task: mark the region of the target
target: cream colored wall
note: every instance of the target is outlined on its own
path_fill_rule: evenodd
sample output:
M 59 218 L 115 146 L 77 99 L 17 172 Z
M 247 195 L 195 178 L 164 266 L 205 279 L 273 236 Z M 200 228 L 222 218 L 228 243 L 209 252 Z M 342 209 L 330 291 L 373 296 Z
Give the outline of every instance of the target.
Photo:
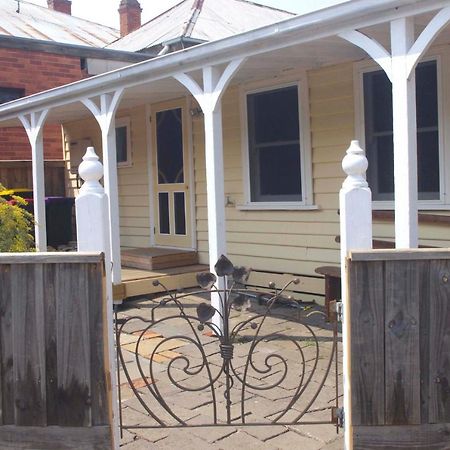
M 229 256 L 235 264 L 247 265 L 257 270 L 310 274 L 320 265 L 339 264 L 339 247 L 334 238 L 339 234 L 338 193 L 344 178 L 341 166 L 341 161 L 350 142 L 355 137 L 354 72 L 352 63 L 335 66 L 311 71 L 307 74 L 310 102 L 310 121 L 312 152 L 312 170 L 315 210 L 293 211 L 243 211 L 238 208 L 244 201 L 240 106 L 240 91 L 237 87 L 230 88 L 223 99 L 224 154 L 225 174 L 225 192 L 231 203 L 226 209 L 227 244 Z M 150 245 L 150 220 L 146 118 L 145 106 L 128 111 L 120 111 L 118 116 L 131 117 L 132 166 L 118 169 L 121 239 L 122 247 L 144 247 Z M 193 118 L 192 133 L 194 164 L 197 240 L 201 263 L 208 263 L 206 188 L 203 118 Z M 93 119 L 70 123 L 65 126 L 65 142 L 82 138 L 91 138 L 96 149 L 101 153 L 101 141 L 98 127 Z M 450 232 L 447 227 L 420 226 L 421 244 L 449 246 Z M 393 239 L 393 224 L 379 223 L 374 225 L 374 238 Z M 68 180 L 69 189 L 74 180 Z
M 234 263 L 246 265 L 260 270 L 310 274 L 314 274 L 314 269 L 320 265 L 339 264 L 339 247 L 334 238 L 339 235 L 338 194 L 344 178 L 341 163 L 351 140 L 355 138 L 355 125 L 354 74 L 353 64 L 344 64 L 307 72 L 309 90 L 314 202 L 319 210 L 297 211 L 243 211 L 231 205 L 226 208 L 228 253 Z M 231 88 L 223 98 L 225 192 L 236 206 L 244 203 L 239 89 Z M 201 262 L 208 263 L 205 163 L 202 121 L 197 119 L 194 123 L 194 141 L 198 243 Z M 449 246 L 450 230 L 442 226 L 420 225 L 421 245 Z M 394 232 L 393 223 L 379 222 L 374 224 L 374 238 L 392 240 Z
M 131 144 L 132 158 L 131 165 L 126 167 L 118 167 L 120 222 L 121 243 L 122 247 L 148 247 L 150 243 L 149 189 L 148 170 L 146 116 L 145 107 L 143 106 L 129 110 L 120 110 L 116 117 L 129 117 L 131 130 Z M 89 138 L 91 139 L 98 155 L 102 155 L 100 129 L 93 118 L 87 119 L 64 125 L 64 130 L 66 146 L 66 164 L 70 168 L 69 143 L 78 139 Z M 74 193 L 74 176 L 70 175 L 67 181 L 68 191 Z

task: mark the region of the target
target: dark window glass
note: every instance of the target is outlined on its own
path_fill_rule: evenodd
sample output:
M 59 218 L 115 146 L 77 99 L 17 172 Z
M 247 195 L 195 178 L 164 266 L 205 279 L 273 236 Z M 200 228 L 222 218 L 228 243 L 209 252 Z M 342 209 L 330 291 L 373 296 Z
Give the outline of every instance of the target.
M 127 162 L 128 157 L 127 148 L 127 126 L 116 127 L 116 142 L 117 162 L 120 163 Z
M 14 88 L 8 88 L 0 87 L 0 104 L 15 100 L 24 96 L 25 95 L 25 91 L 24 89 Z
M 166 191 L 165 193 L 159 193 L 159 230 L 160 234 L 170 234 L 170 228 L 169 205 L 169 195 Z
M 161 111 L 156 114 L 157 126 L 156 134 L 157 144 L 158 184 L 184 183 L 183 160 L 183 141 L 182 118 L 182 109 L 171 109 L 173 110 Z
M 300 142 L 298 93 L 297 86 L 247 95 L 248 121 L 251 198 L 252 202 L 279 201 L 302 201 L 301 178 Z
M 392 85 L 383 71 L 377 71 L 364 74 L 363 82 L 364 87 L 365 132 L 367 157 L 369 161 L 368 180 L 373 192 L 373 200 L 392 200 L 394 189 L 393 134 L 392 101 Z M 437 78 L 437 66 L 435 61 L 420 63 L 416 70 L 417 141 L 418 179 L 418 192 L 419 199 L 439 199 L 439 142 L 438 119 Z
M 175 234 L 180 235 L 186 235 L 186 224 L 185 201 L 185 196 L 184 192 L 174 192 L 174 202 L 175 224 Z

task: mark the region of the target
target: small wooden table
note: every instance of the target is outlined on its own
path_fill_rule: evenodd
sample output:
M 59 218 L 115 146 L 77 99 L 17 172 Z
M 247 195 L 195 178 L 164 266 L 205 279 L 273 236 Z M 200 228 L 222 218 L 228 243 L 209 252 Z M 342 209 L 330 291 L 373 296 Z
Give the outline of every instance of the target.
M 332 301 L 341 299 L 341 268 L 338 266 L 320 266 L 315 269 L 316 274 L 324 275 L 325 279 L 325 304 L 327 319 L 329 322 L 331 318 L 330 303 Z

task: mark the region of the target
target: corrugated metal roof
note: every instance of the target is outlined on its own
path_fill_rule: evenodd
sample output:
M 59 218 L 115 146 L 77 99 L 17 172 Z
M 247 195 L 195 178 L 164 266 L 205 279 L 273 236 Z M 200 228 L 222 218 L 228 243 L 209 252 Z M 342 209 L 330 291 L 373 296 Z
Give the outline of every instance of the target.
M 184 37 L 206 41 L 213 41 L 254 29 L 295 16 L 295 14 L 258 4 L 245 0 L 183 0 L 177 5 L 143 25 L 140 29 L 110 44 L 107 48 L 130 51 L 137 51 L 152 47 L 177 38 Z
M 118 38 L 120 34 L 118 30 L 56 11 L 21 0 L 20 1 L 20 12 L 17 12 L 18 6 L 17 0 L 0 0 L 0 35 L 6 35 L 27 38 L 46 40 L 77 45 L 84 45 L 98 47 L 102 47 Z

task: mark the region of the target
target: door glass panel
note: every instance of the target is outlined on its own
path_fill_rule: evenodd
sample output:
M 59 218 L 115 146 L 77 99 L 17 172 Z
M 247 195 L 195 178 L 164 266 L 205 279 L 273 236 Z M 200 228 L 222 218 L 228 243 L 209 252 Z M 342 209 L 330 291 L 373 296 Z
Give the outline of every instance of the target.
M 180 235 L 186 235 L 186 223 L 185 200 L 185 196 L 184 192 L 174 192 L 174 201 L 175 223 L 175 234 Z
M 169 205 L 169 194 L 166 192 L 162 193 L 159 193 L 159 228 L 161 234 L 170 234 L 170 228 Z
M 182 118 L 182 112 L 181 108 L 157 112 L 156 117 L 157 158 L 158 174 L 158 183 L 163 184 L 184 183 L 183 156 L 183 141 Z

